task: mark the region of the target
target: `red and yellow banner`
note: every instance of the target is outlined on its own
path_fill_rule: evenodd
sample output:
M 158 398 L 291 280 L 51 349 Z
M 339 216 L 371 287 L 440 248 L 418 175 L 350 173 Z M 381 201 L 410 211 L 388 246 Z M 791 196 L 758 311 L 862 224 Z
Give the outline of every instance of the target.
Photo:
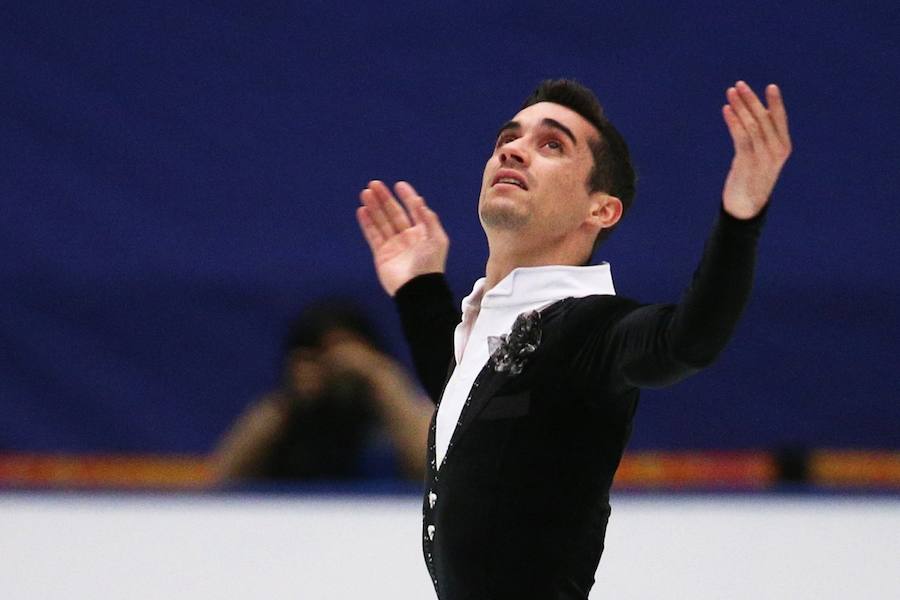
M 211 481 L 206 456 L 17 454 L 0 454 L 0 488 L 90 488 L 190 490 L 207 488 Z M 625 454 L 614 481 L 616 489 L 653 490 L 705 489 L 770 490 L 779 483 L 779 470 L 775 456 L 766 452 L 633 452 Z M 827 488 L 900 490 L 900 451 L 819 450 L 809 452 L 806 483 Z

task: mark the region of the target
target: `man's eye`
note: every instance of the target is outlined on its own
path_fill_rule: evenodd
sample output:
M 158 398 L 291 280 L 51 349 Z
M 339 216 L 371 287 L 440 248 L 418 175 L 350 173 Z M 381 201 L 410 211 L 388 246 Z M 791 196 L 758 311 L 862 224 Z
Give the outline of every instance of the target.
M 563 148 L 562 143 L 556 140 L 549 140 L 545 145 L 549 148 L 555 150 L 560 150 Z
M 497 146 L 501 146 L 514 140 L 516 136 L 510 135 L 504 135 L 499 138 L 497 142 Z

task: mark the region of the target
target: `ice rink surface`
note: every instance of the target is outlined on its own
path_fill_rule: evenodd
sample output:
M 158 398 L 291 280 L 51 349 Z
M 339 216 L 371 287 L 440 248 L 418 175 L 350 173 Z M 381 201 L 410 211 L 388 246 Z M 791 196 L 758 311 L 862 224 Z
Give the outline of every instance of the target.
M 268 598 L 397 600 L 434 598 L 420 554 L 420 500 L 417 496 L 237 495 L 57 494 L 11 492 L 0 494 L 0 572 L 4 600 L 64 599 L 249 599 Z M 618 495 L 613 497 L 613 510 L 604 553 L 591 598 L 794 599 L 900 598 L 900 497 L 884 495 Z

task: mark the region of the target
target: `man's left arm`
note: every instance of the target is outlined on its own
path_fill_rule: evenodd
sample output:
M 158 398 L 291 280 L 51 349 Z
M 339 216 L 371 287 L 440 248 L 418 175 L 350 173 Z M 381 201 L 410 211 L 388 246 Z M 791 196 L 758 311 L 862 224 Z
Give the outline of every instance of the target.
M 791 151 L 786 112 L 780 91 L 774 83 L 766 87 L 767 109 L 746 82 L 740 81 L 726 91 L 727 104 L 721 109 L 732 139 L 735 153 L 723 190 L 721 213 L 693 282 L 676 310 L 669 332 L 671 349 L 676 350 L 679 361 L 698 367 L 707 366 L 725 346 L 748 300 L 752 286 L 756 255 L 756 243 L 761 232 L 767 206 L 779 175 Z
M 757 242 L 773 188 L 791 149 L 786 113 L 780 92 L 774 84 L 766 88 L 767 109 L 745 82 L 739 82 L 725 93 L 729 103 L 723 109 L 723 116 L 734 143 L 735 155 L 724 187 L 721 213 L 707 244 L 691 284 L 678 304 L 645 306 L 626 310 L 605 333 L 603 346 L 612 358 L 614 377 L 629 387 L 657 387 L 670 384 L 695 372 L 713 361 L 726 344 L 748 299 L 752 285 Z

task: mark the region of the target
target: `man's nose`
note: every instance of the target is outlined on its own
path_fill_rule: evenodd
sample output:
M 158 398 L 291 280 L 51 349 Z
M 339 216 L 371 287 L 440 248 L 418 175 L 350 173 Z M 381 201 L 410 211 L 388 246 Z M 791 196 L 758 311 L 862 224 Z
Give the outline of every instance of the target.
M 527 150 L 523 148 L 520 142 L 521 138 L 501 146 L 500 151 L 500 156 L 499 156 L 501 164 L 515 162 L 527 166 L 529 156 Z

